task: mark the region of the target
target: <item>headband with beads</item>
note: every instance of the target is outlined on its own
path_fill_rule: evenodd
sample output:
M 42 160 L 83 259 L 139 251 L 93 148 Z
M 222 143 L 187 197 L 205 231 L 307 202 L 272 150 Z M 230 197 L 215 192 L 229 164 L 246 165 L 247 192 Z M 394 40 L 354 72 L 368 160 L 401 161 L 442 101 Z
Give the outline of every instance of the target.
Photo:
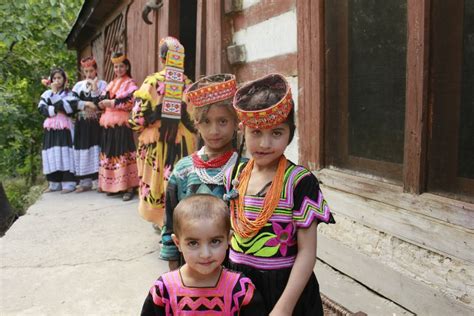
M 284 77 L 280 74 L 271 74 L 246 84 L 238 89 L 234 97 L 233 105 L 241 122 L 246 126 L 254 128 L 268 129 L 280 124 L 286 120 L 293 106 L 292 96 L 290 86 Z M 277 103 L 267 108 L 259 110 L 246 110 L 243 108 L 244 102 L 242 102 L 243 97 L 251 93 L 255 88 L 260 86 L 265 86 L 270 87 L 274 90 L 281 90 L 284 95 Z
M 206 105 L 215 103 L 232 98 L 237 90 L 237 85 L 235 76 L 232 74 L 218 74 L 216 75 L 206 76 L 195 82 L 188 90 L 185 95 L 186 99 L 196 107 L 202 107 Z

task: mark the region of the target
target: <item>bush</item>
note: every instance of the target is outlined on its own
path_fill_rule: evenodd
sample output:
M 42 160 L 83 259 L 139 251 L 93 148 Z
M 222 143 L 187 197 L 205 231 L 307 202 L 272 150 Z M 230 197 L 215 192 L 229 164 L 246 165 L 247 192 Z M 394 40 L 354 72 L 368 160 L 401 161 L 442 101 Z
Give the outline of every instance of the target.
M 19 216 L 25 215 L 27 208 L 32 205 L 41 195 L 44 188 L 44 180 L 37 183 L 37 184 L 30 187 L 26 178 L 16 178 L 12 179 L 8 179 L 3 182 L 6 194 L 10 204 L 15 213 Z

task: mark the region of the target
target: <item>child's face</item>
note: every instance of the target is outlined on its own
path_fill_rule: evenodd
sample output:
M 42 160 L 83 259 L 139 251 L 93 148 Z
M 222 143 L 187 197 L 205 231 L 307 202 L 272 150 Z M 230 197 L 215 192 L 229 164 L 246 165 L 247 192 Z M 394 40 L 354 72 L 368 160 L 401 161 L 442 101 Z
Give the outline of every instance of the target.
M 284 152 L 288 144 L 290 135 L 290 130 L 288 124 L 283 123 L 270 129 L 260 129 L 245 127 L 245 138 L 247 149 L 257 165 L 262 167 L 266 167 L 278 163 L 279 159 Z
M 201 135 L 207 148 L 214 152 L 223 152 L 232 149 L 232 139 L 237 127 L 234 118 L 226 106 L 211 106 L 206 114 L 201 121 L 196 124 L 197 128 Z
M 207 276 L 219 270 L 225 258 L 228 245 L 229 235 L 219 222 L 212 220 L 193 220 L 184 224 L 178 236 L 172 235 L 173 239 L 179 250 L 183 255 L 190 272 L 194 274 L 193 276 L 198 278 Z
M 95 78 L 97 74 L 96 69 L 92 66 L 88 67 L 84 67 L 83 69 L 83 73 L 86 79 L 93 79 Z
M 52 82 L 52 83 L 56 83 L 57 87 L 62 87 L 64 84 L 64 77 L 60 74 L 62 73 L 56 73 L 53 75 Z
M 127 72 L 128 68 L 126 64 L 122 63 L 116 63 L 118 64 L 114 64 L 114 72 L 116 76 L 116 77 L 120 77 L 124 76 Z

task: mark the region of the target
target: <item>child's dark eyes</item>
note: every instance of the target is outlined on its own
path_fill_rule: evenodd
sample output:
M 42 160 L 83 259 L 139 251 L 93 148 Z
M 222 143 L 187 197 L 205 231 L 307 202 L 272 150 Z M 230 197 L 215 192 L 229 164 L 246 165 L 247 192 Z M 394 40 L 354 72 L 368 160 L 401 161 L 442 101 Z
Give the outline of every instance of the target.
M 192 247 L 196 247 L 198 244 L 198 242 L 193 240 L 192 241 L 188 241 L 188 246 Z
M 260 135 L 261 133 L 261 131 L 259 130 L 255 130 L 251 131 L 251 134 L 256 135 Z
M 212 245 L 217 245 L 221 244 L 222 240 L 218 239 L 215 239 L 211 240 L 211 242 Z
M 280 131 L 274 131 L 273 134 L 275 136 L 281 136 L 282 134 L 282 132 Z
M 226 119 L 221 119 L 219 122 L 220 125 L 226 125 L 228 122 L 228 120 Z

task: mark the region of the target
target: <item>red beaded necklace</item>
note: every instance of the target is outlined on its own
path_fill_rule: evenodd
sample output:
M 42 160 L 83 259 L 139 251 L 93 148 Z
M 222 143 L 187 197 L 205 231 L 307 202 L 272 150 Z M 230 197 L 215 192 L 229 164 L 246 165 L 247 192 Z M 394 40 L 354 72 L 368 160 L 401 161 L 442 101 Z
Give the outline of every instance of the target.
M 234 152 L 234 150 L 230 150 L 230 151 L 224 153 L 220 156 L 208 161 L 204 161 L 198 154 L 197 152 L 193 152 L 192 157 L 193 163 L 196 168 L 217 168 L 221 167 L 226 164 Z

